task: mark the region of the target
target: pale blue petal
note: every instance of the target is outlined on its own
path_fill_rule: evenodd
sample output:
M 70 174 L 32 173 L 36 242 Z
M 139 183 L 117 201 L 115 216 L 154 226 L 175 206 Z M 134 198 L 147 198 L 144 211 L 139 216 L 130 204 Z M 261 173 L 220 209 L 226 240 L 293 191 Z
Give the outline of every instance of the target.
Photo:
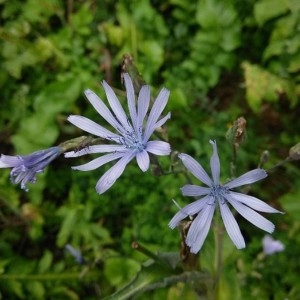
M 242 203 L 246 205 L 255 210 L 263 212 L 272 213 L 283 213 L 270 206 L 261 200 L 252 196 L 246 195 L 244 194 L 231 191 L 230 194 L 230 195 L 233 199 Z
M 105 82 L 107 81 L 103 81 L 102 85 L 103 85 L 108 101 L 117 119 L 122 125 L 123 128 L 127 130 L 124 131 L 132 131 L 132 127 L 129 123 L 125 112 L 121 104 L 112 88 Z
M 147 144 L 146 148 L 145 150 L 153 154 L 158 155 L 169 155 L 171 151 L 171 148 L 169 143 L 162 141 L 149 141 Z
M 85 94 L 87 98 L 92 105 L 95 109 L 103 118 L 104 119 L 118 131 L 121 133 L 122 132 L 124 132 L 121 125 L 112 114 L 108 108 L 100 98 L 92 91 L 88 89 L 88 90 L 85 91 Z
M 214 185 L 218 185 L 219 184 L 220 170 L 220 162 L 218 154 L 216 141 L 214 141 L 210 140 L 210 144 L 212 145 L 213 149 L 213 154 L 211 157 L 210 163 L 212 175 L 214 183 Z
M 197 216 L 193 221 L 193 222 L 188 232 L 188 234 L 186 240 L 186 244 L 190 247 L 190 251 L 193 253 L 198 253 L 203 245 L 204 242 L 206 238 L 210 228 L 215 208 L 215 205 L 207 205 Z
M 136 158 L 139 168 L 144 172 L 148 170 L 149 169 L 150 161 L 148 153 L 144 149 L 144 151 L 139 152 L 136 154 Z
M 23 161 L 21 157 L 16 156 L 4 155 L 2 153 L 0 160 L 0 168 L 8 168 L 17 166 L 23 163 Z
M 81 129 L 87 132 L 100 137 L 107 139 L 119 138 L 120 137 L 116 134 L 106 129 L 100 125 L 89 119 L 85 117 L 76 115 L 71 115 L 68 117 L 68 121 L 76 126 Z
M 145 128 L 144 136 L 144 140 L 148 140 L 153 132 L 153 128 L 155 124 L 160 116 L 168 101 L 168 98 L 170 93 L 167 89 L 163 88 L 160 92 L 155 101 L 150 112 Z
M 132 124 L 134 127 L 135 131 L 137 131 L 138 130 L 137 125 L 137 118 L 136 103 L 134 89 L 132 81 L 128 73 L 125 73 L 124 75 L 124 79 L 127 97 L 127 99 L 128 107 L 132 122 Z
M 168 225 L 171 229 L 174 229 L 177 225 L 178 227 L 179 222 L 186 218 L 188 215 L 185 214 L 180 211 L 178 212 L 177 212 L 171 220 Z
M 117 152 L 115 153 L 110 153 L 97 158 L 85 164 L 77 166 L 73 166 L 72 169 L 77 170 L 84 171 L 88 171 L 96 169 L 105 164 L 109 162 L 117 159 L 124 156 L 126 154 L 121 152 Z
M 189 216 L 192 216 L 199 213 L 207 204 L 208 197 L 204 197 L 204 198 L 193 202 L 186 206 L 178 212 L 175 215 L 171 220 L 169 223 L 169 227 L 173 229 L 174 228 L 177 226 L 180 221 Z
M 211 189 L 212 188 L 198 186 L 196 185 L 186 185 L 181 188 L 182 195 L 187 196 L 199 196 L 208 195 L 210 193 Z
M 237 248 L 240 249 L 245 248 L 245 242 L 237 222 L 236 221 L 232 213 L 226 203 L 220 203 L 219 205 L 222 218 L 227 232 L 230 238 Z
M 96 188 L 97 192 L 100 194 L 104 193 L 105 191 L 109 189 L 122 174 L 127 164 L 132 160 L 135 155 L 135 153 L 131 151 L 129 153 L 124 156 L 112 167 L 107 171 L 104 174 L 99 180 L 97 183 Z
M 64 153 L 64 154 L 66 158 L 83 156 L 83 155 L 99 153 L 116 152 L 123 152 L 129 150 L 123 145 L 112 145 L 108 144 L 106 145 L 97 145 L 89 146 L 81 150 L 77 151 L 72 151 Z
M 188 216 L 192 216 L 199 213 L 201 210 L 205 208 L 205 206 L 210 206 L 214 204 L 207 204 L 211 202 L 211 198 L 210 196 L 206 196 L 201 199 L 197 200 L 193 202 L 181 209 L 181 212 Z
M 187 154 L 181 153 L 178 157 L 180 158 L 187 169 L 198 179 L 202 182 L 209 186 L 212 186 L 212 182 L 210 178 L 206 172 L 202 167 L 197 161 Z
M 147 112 L 149 108 L 150 98 L 150 89 L 148 85 L 143 85 L 139 93 L 138 100 L 138 107 L 137 124 L 137 128 L 143 128 L 143 122 L 146 116 Z
M 148 134 L 143 136 L 143 142 L 146 143 L 150 137 L 151 135 L 155 130 L 156 129 L 160 127 L 169 119 L 170 119 L 171 115 L 171 113 L 169 113 L 165 116 L 152 126 L 152 128 L 148 127 L 147 130 Z
M 171 113 L 169 112 L 168 114 L 159 120 L 159 121 L 155 123 L 153 127 L 154 127 L 154 129 L 158 128 L 165 124 L 166 121 L 171 118 Z
M 234 200 L 229 197 L 227 199 L 230 203 L 236 210 L 242 216 L 251 223 L 261 229 L 270 233 L 272 233 L 273 232 L 275 228 L 274 224 L 262 216 L 252 209 L 238 201 Z
M 226 187 L 230 189 L 248 184 L 250 184 L 258 181 L 267 177 L 267 174 L 265 170 L 261 169 L 255 169 L 253 170 L 248 172 L 229 182 L 224 185 L 224 187 Z

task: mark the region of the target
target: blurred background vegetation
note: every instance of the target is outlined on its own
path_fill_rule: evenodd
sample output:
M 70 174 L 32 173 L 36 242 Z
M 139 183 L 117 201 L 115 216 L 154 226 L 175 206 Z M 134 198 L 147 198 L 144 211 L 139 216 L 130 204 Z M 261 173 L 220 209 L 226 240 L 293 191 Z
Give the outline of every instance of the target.
M 207 168 L 211 151 L 208 139 L 216 139 L 218 143 L 224 181 L 230 177 L 231 146 L 224 137 L 228 129 L 238 117 L 243 116 L 247 119 L 247 141 L 240 147 L 237 163 L 237 175 L 257 167 L 262 152 L 267 149 L 271 155 L 265 167 L 269 168 L 287 157 L 290 148 L 300 140 L 300 2 L 296 0 L 161 0 L 98 0 L 74 1 L 0 0 L 0 154 L 25 154 L 54 145 L 83 134 L 65 120 L 69 114 L 81 114 L 101 123 L 101 119 L 82 95 L 85 88 L 90 88 L 105 99 L 100 83 L 104 79 L 117 88 L 122 89 L 120 74 L 123 54 L 131 54 L 142 76 L 151 87 L 152 94 L 156 95 L 163 86 L 172 91 L 166 111 L 172 111 L 172 117 L 167 124 L 170 143 L 173 149 L 191 154 Z M 72 172 L 71 166 L 89 161 L 91 157 L 68 159 L 61 157 L 49 166 L 27 193 L 9 183 L 9 170 L 0 169 L 0 299 L 97 299 L 107 296 L 130 281 L 148 258 L 131 247 L 132 240 L 155 252 L 179 252 L 179 233 L 171 230 L 166 225 L 177 210 L 171 199 L 176 199 L 181 206 L 190 200 L 181 196 L 179 188 L 186 183 L 182 175 L 155 177 L 149 171 L 143 175 L 135 163 L 131 163 L 122 176 L 109 191 L 102 195 L 96 193 L 95 184 L 107 166 L 91 172 Z M 299 299 L 300 249 L 300 179 L 299 162 L 278 167 L 267 179 L 253 187 L 251 193 L 284 212 L 284 216 L 268 216 L 276 225 L 274 236 L 285 244 L 285 251 L 268 257 L 261 257 L 263 232 L 237 218 L 247 242 L 247 249 L 238 252 L 225 235 L 224 267 L 219 299 Z M 191 285 L 179 282 L 160 286 L 139 295 L 137 299 L 198 299 Z M 214 241 L 211 233 L 200 254 L 202 269 L 213 273 Z M 67 243 L 81 251 L 87 263 L 80 266 L 64 248 Z M 153 277 L 152 283 L 161 280 L 161 273 Z M 163 157 L 162 162 L 167 167 L 170 159 Z

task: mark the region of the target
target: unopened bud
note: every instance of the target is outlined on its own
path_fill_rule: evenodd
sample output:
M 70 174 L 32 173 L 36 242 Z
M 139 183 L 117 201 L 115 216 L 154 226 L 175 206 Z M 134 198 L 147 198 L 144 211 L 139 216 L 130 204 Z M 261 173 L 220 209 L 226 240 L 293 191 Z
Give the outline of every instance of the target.
M 230 127 L 226 134 L 226 139 L 232 144 L 236 147 L 239 147 L 240 144 L 246 140 L 247 135 L 246 130 L 246 126 L 247 122 L 245 118 L 243 117 L 239 117 L 234 123 L 231 128 Z
M 269 152 L 270 151 L 266 150 L 261 154 L 260 161 L 260 166 L 261 166 L 266 163 L 269 159 Z
M 291 158 L 293 160 L 300 160 L 300 143 L 297 143 L 296 145 L 290 148 L 289 153 L 289 158 Z

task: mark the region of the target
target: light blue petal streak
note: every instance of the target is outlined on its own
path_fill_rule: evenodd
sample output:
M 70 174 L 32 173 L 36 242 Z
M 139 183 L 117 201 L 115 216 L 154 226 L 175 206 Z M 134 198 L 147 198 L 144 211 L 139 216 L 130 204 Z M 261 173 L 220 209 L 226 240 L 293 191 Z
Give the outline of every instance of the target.
M 212 181 L 206 172 L 198 162 L 193 158 L 187 154 L 181 153 L 178 157 L 180 158 L 187 169 L 198 179 L 202 182 L 209 186 L 212 186 Z
M 134 89 L 132 81 L 128 73 L 125 73 L 124 75 L 124 79 L 127 97 L 127 100 L 129 112 L 132 122 L 132 124 L 136 132 L 137 132 L 138 129 L 137 124 L 137 116 L 136 105 Z
M 162 141 L 150 141 L 147 143 L 146 150 L 147 151 L 153 154 L 158 155 L 169 155 L 171 151 L 171 148 L 169 143 Z
M 235 200 L 240 202 L 248 206 L 253 209 L 261 212 L 274 213 L 282 213 L 264 202 L 261 200 L 252 196 L 247 195 L 240 193 L 231 191 L 230 193 L 230 197 Z
M 148 140 L 153 132 L 153 127 L 155 123 L 156 123 L 167 103 L 170 92 L 167 89 L 163 88 L 160 92 L 155 101 L 150 112 L 145 128 L 144 136 L 144 140 Z
M 93 170 L 109 162 L 117 159 L 124 156 L 126 154 L 121 152 L 117 152 L 115 153 L 110 153 L 97 158 L 85 164 L 77 166 L 73 166 L 72 169 L 77 170 L 84 171 L 88 171 Z
M 113 115 L 109 109 L 99 97 L 92 91 L 88 89 L 84 92 L 87 98 L 92 105 L 95 109 L 103 118 L 105 120 L 119 132 L 122 133 L 124 132 L 124 129 L 122 129 L 122 126 Z
M 230 238 L 237 248 L 240 249 L 245 248 L 245 242 L 237 222 L 234 217 L 227 204 L 225 203 L 219 203 L 219 206 L 224 225 L 225 225 L 226 230 Z
M 248 184 L 251 184 L 267 177 L 267 174 L 265 170 L 261 169 L 255 169 L 253 170 L 248 172 L 229 182 L 223 185 L 226 187 L 230 189 Z
M 210 228 L 215 208 L 215 205 L 207 205 L 197 216 L 193 221 L 193 222 L 188 232 L 188 234 L 186 240 L 186 244 L 191 247 L 190 252 L 195 253 L 199 252 L 206 238 Z
M 168 114 L 159 120 L 159 121 L 155 123 L 153 127 L 154 129 L 153 131 L 157 128 L 161 127 L 167 120 L 171 118 L 171 113 L 169 112 Z
M 262 216 L 252 209 L 238 201 L 236 201 L 227 195 L 225 196 L 228 201 L 236 210 L 236 211 L 252 224 L 265 231 L 271 233 L 273 232 L 275 228 L 274 224 Z
M 195 185 L 186 185 L 181 188 L 182 195 L 187 196 L 199 196 L 208 195 L 210 193 L 211 189 L 207 187 L 203 187 Z
M 126 129 L 125 131 L 132 131 L 132 127 L 129 123 L 125 112 L 121 104 L 112 88 L 105 82 L 104 80 L 102 84 L 104 89 L 109 103 L 117 119 L 122 125 L 122 127 Z
M 148 170 L 149 169 L 150 161 L 149 155 L 146 150 L 139 152 L 136 154 L 136 158 L 139 168 L 144 172 Z
M 68 121 L 79 128 L 87 132 L 105 139 L 114 139 L 112 138 L 118 139 L 119 137 L 118 135 L 106 129 L 100 125 L 89 119 L 85 117 L 77 115 L 71 115 L 68 117 Z
M 153 124 L 152 128 L 148 127 L 145 131 L 147 130 L 148 134 L 151 134 L 149 135 L 144 135 L 143 138 L 143 142 L 146 143 L 150 137 L 151 135 L 155 130 L 156 129 L 160 127 L 169 119 L 170 119 L 171 115 L 171 113 L 168 113 L 168 114 L 158 121 L 157 123 Z
M 96 184 L 96 191 L 100 194 L 104 193 L 105 191 L 109 189 L 122 174 L 127 164 L 134 158 L 135 154 L 133 151 L 131 151 L 125 154 L 118 162 L 107 171 L 106 171 Z
M 216 141 L 214 141 L 210 140 L 210 144 L 212 145 L 213 149 L 213 155 L 211 156 L 210 163 L 212 175 L 214 183 L 214 185 L 218 185 L 219 184 L 220 170 L 220 162 L 218 154 L 217 146 Z
M 123 152 L 129 150 L 123 145 L 111 145 L 107 144 L 109 145 L 97 145 L 89 146 L 81 150 L 77 151 L 72 151 L 64 153 L 64 154 L 66 158 L 83 156 L 84 155 L 98 153 L 117 152 Z
M 146 116 L 147 112 L 149 108 L 150 98 L 150 89 L 148 85 L 143 85 L 139 93 L 138 100 L 138 105 L 137 124 L 137 128 L 139 129 L 143 128 L 143 123 Z

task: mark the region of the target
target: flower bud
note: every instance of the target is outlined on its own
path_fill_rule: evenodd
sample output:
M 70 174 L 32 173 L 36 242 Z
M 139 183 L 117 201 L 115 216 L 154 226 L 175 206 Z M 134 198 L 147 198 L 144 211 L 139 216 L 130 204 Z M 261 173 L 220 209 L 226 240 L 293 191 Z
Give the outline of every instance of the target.
M 290 148 L 289 153 L 289 158 L 291 158 L 293 160 L 299 160 L 300 158 L 300 143 L 297 143 L 296 145 Z
M 247 136 L 246 129 L 246 125 L 247 123 L 245 118 L 243 117 L 239 117 L 229 129 L 226 134 L 226 138 L 230 143 L 236 147 L 239 147 L 240 144 L 245 141 Z

